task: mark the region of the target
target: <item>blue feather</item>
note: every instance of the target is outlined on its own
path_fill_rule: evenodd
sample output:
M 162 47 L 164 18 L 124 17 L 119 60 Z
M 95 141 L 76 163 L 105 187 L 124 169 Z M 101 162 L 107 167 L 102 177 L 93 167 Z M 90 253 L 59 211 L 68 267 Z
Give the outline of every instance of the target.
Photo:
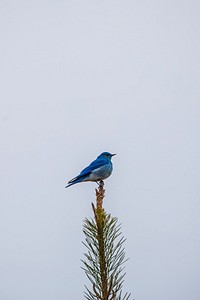
M 98 156 L 96 160 L 95 160 L 87 167 L 82 170 L 80 174 L 69 181 L 67 186 L 66 187 L 66 188 L 77 183 L 87 181 L 98 181 L 103 180 L 110 176 L 110 175 L 112 172 L 112 165 L 111 158 L 116 154 L 111 154 L 107 152 L 103 152 L 102 154 Z

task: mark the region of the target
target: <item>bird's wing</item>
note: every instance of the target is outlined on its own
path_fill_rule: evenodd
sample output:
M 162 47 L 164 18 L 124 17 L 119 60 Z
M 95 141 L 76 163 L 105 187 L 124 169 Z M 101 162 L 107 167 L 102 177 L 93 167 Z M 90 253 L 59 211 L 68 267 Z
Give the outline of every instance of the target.
M 79 176 L 81 176 L 89 174 L 94 170 L 95 170 L 109 163 L 108 162 L 106 159 L 100 158 L 102 159 L 97 159 L 90 164 L 89 166 L 82 170 Z
M 82 170 L 80 174 L 69 181 L 68 183 L 76 183 L 81 181 L 87 177 L 92 171 L 97 169 L 109 163 L 108 162 L 107 160 L 103 158 L 99 158 L 92 162 L 89 166 Z

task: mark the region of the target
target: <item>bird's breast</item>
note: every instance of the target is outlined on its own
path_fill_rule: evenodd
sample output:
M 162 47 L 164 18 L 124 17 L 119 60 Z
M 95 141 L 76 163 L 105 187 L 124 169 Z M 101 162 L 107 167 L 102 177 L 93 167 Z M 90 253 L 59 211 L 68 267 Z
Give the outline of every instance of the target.
M 113 167 L 112 169 L 112 164 L 107 164 L 92 171 L 89 177 L 89 180 L 92 181 L 96 181 L 103 180 L 107 178 L 111 175 L 112 171 Z

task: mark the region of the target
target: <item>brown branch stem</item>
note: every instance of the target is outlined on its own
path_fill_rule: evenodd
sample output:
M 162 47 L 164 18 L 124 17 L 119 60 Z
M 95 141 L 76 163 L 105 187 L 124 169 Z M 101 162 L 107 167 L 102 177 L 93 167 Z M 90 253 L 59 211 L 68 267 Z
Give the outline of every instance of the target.
M 98 189 L 96 189 L 96 209 L 93 203 L 92 206 L 96 223 L 98 232 L 98 236 L 99 252 L 99 262 L 100 266 L 101 282 L 102 296 L 102 300 L 108 300 L 109 295 L 108 286 L 107 268 L 106 265 L 105 249 L 104 234 L 104 226 L 106 214 L 103 208 L 103 201 L 105 194 L 104 186 L 104 182 L 100 181 Z

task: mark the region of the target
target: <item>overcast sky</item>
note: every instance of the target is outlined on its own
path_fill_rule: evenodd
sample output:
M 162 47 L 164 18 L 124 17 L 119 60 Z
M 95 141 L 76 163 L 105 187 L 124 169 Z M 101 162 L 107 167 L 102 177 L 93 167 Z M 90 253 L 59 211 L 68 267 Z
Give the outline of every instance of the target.
M 82 227 L 84 218 L 92 216 L 91 202 L 95 200 L 95 183 L 84 183 L 64 189 L 66 182 L 76 175 L 103 151 L 118 153 L 113 159 L 114 169 L 112 176 L 106 181 L 106 197 L 104 203 L 106 211 L 117 217 L 122 225 L 122 231 L 126 239 L 126 254 L 130 259 L 127 263 L 124 290 L 132 293 L 132 298 L 139 300 L 200 300 L 200 183 L 200 44 L 200 2 L 196 0 L 175 0 L 171 1 L 151 0 L 106 0 L 68 0 L 12 1 L 0 0 L 0 142 L 0 176 L 0 299 L 5 300 L 72 300 L 83 299 L 84 284 L 89 282 L 80 267 L 84 252 Z

